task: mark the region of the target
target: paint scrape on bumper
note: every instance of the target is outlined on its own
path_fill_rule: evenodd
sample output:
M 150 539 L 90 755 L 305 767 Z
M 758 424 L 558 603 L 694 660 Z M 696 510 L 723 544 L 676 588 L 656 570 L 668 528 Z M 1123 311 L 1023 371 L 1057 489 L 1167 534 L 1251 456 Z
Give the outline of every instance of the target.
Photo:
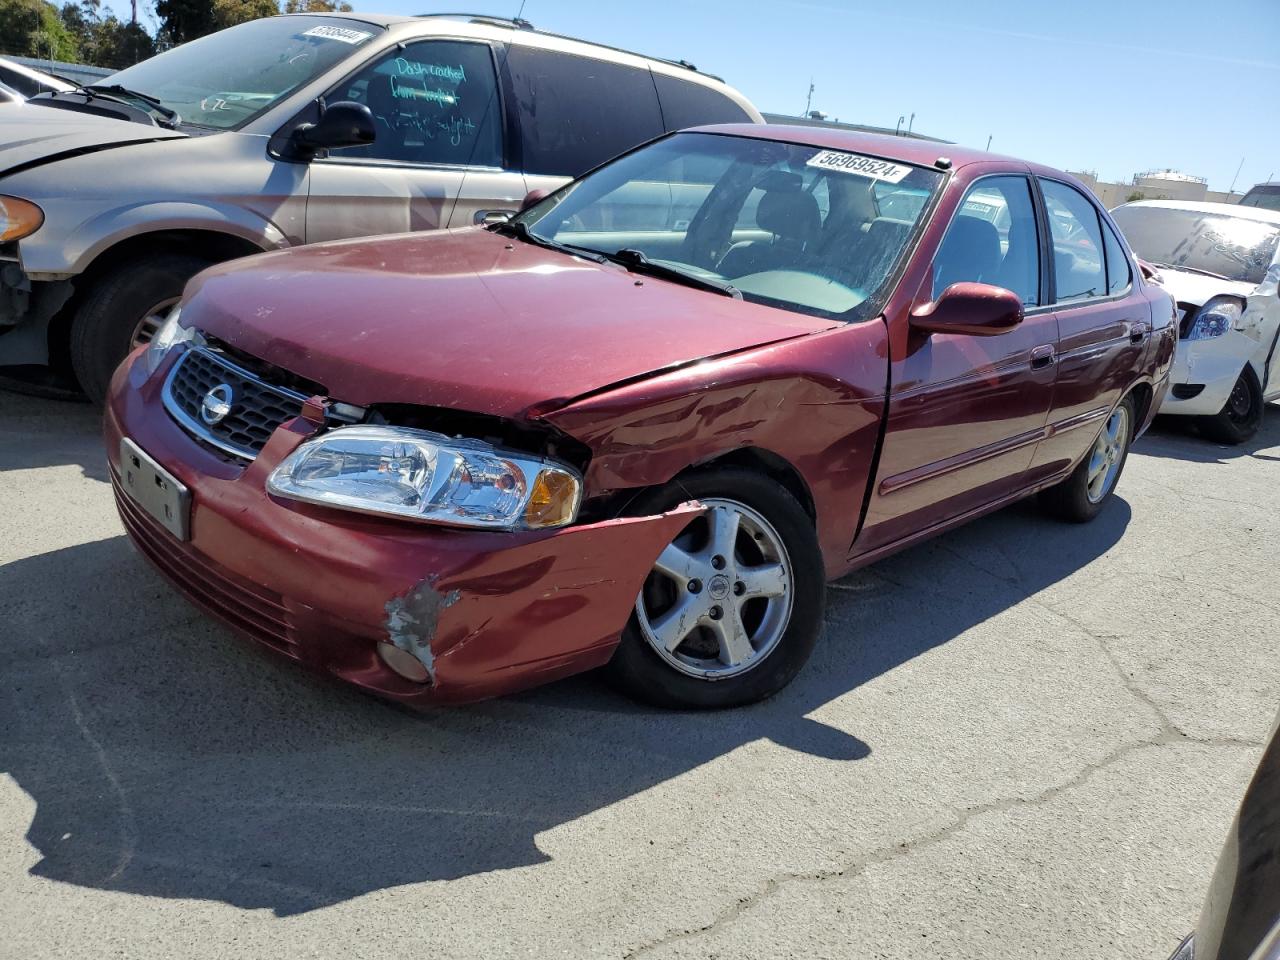
M 436 699 L 463 700 L 512 691 L 606 663 L 630 615 L 639 592 L 659 553 L 704 508 L 692 501 L 664 514 L 616 519 L 565 529 L 549 537 L 473 556 L 446 572 L 433 575 L 386 602 L 386 640 L 417 658 L 427 670 Z

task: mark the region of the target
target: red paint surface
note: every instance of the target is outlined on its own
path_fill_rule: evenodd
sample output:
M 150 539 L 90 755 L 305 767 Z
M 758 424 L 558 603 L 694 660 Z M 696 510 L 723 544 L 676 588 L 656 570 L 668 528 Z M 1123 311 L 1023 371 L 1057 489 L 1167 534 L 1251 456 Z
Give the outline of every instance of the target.
M 633 275 L 477 230 L 349 242 L 260 257 L 209 271 L 196 281 L 183 318 L 237 348 L 325 386 L 333 399 L 354 403 L 410 403 L 548 422 L 589 448 L 586 500 L 671 482 L 682 472 L 729 455 L 792 474 L 813 511 L 828 576 L 834 576 L 1063 478 L 1089 449 L 1106 414 L 1130 391 L 1151 389 L 1143 428 L 1159 406 L 1175 344 L 1171 300 L 1137 271 L 1130 295 L 1082 309 L 1036 309 L 1009 331 L 992 337 L 922 331 L 911 324 L 911 311 L 927 310 L 934 254 L 967 186 L 980 174 L 1057 172 L 939 144 L 823 130 L 750 127 L 741 131 L 925 164 L 945 153 L 954 164 L 941 198 L 881 317 L 857 325 L 825 321 Z M 163 370 L 146 379 L 136 355 L 116 376 L 105 422 L 111 461 L 124 431 L 191 488 L 196 503 L 190 546 L 164 539 L 124 503 L 121 514 L 140 548 L 192 598 L 254 638 L 386 696 L 409 700 L 467 699 L 514 690 L 607 661 L 652 561 L 690 515 L 601 522 L 538 534 L 459 531 L 385 520 L 268 497 L 265 476 L 315 426 L 301 419 L 281 427 L 258 459 L 243 470 L 206 452 L 171 421 L 158 400 Z M 442 612 L 432 642 L 438 683 L 428 689 L 401 679 L 380 664 L 374 646 L 387 637 L 386 604 L 424 584 L 459 598 Z M 1060 361 L 1046 369 L 1032 365 L 1049 344 Z M 1152 332 L 1131 338 L 1142 321 Z

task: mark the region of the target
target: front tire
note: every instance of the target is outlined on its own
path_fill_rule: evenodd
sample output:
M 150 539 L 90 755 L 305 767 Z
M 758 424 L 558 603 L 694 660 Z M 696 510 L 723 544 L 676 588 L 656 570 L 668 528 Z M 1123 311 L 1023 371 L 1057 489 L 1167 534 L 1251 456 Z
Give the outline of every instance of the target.
M 1197 424 L 1202 434 L 1209 439 L 1228 445 L 1238 445 L 1252 438 L 1260 428 L 1265 407 L 1262 388 L 1251 364 L 1246 364 L 1221 412 L 1215 415 L 1197 418 Z
M 72 367 L 81 388 L 93 403 L 103 403 L 111 376 L 117 366 L 134 347 L 147 342 L 180 299 L 187 281 L 213 262 L 200 257 L 182 254 L 166 254 L 150 257 L 144 262 L 121 268 L 100 279 L 89 291 L 76 313 L 70 336 L 70 355 Z
M 1101 511 L 1112 494 L 1123 470 L 1137 426 L 1136 405 L 1133 396 L 1128 396 L 1118 405 L 1108 418 L 1089 452 L 1068 478 L 1040 495 L 1042 504 L 1050 514 L 1064 521 L 1080 523 L 1090 521 Z
M 660 555 L 637 600 L 636 607 L 607 670 L 611 680 L 630 696 L 656 705 L 684 709 L 715 709 L 742 705 L 768 698 L 790 682 L 808 659 L 821 629 L 825 599 L 825 571 L 812 520 L 788 490 L 766 476 L 741 468 L 715 468 L 642 495 L 627 512 L 636 516 L 663 512 L 689 500 L 700 500 L 709 511 L 690 523 Z

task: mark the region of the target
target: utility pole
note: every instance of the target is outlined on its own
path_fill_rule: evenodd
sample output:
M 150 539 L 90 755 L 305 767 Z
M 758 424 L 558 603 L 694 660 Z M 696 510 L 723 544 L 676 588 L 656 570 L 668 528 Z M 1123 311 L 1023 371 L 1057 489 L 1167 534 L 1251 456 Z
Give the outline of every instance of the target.
M 811 107 L 812 97 L 815 87 L 812 77 L 808 89 L 808 93 L 806 101 L 806 105 L 803 116 L 808 117 Z
M 913 127 L 914 119 L 914 111 L 910 116 L 907 129 L 908 133 L 911 133 Z
M 992 135 L 989 135 L 988 140 L 986 146 L 986 151 L 989 151 L 992 140 Z
M 132 0 L 131 9 L 132 7 L 131 20 L 131 25 L 137 25 L 138 21 L 138 0 Z
M 1233 193 L 1235 185 L 1244 163 L 1245 158 L 1242 156 L 1241 160 L 1236 172 L 1235 176 L 1232 181 L 1229 190 L 1229 195 Z

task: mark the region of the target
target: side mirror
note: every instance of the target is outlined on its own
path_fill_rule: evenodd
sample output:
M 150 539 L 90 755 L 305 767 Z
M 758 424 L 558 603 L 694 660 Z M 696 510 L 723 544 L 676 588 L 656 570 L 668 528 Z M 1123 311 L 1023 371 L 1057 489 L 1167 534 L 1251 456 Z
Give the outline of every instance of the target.
M 294 129 L 291 138 L 293 145 L 300 155 L 311 157 L 321 150 L 366 145 L 374 142 L 377 133 L 373 116 L 368 106 L 349 101 L 340 101 L 326 106 L 316 124 L 303 124 Z
M 1024 317 L 1023 305 L 1018 295 L 1007 289 L 977 282 L 960 282 L 948 286 L 936 300 L 912 310 L 910 320 L 912 328 L 927 333 L 943 333 L 991 336 L 1008 332 L 1021 323 Z
M 524 198 L 520 206 L 520 212 L 523 212 L 533 206 L 540 202 L 554 191 L 539 188 L 528 192 Z

